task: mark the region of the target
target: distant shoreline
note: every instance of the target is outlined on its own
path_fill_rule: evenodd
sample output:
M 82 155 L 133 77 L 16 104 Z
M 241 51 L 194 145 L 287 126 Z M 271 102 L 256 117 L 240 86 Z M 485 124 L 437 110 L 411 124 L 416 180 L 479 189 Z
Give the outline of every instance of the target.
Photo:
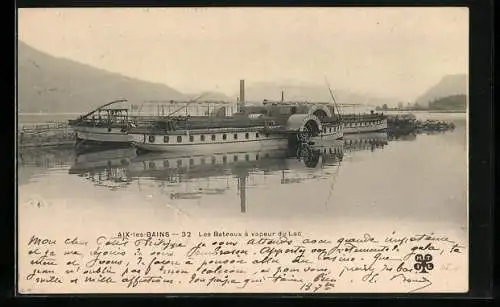
M 36 113 L 32 113 L 28 112 L 26 113 L 17 113 L 18 116 L 49 116 L 53 115 L 57 116 L 70 115 L 79 115 L 83 113 L 84 112 L 76 113 L 65 112 L 57 113 L 42 113 L 40 112 Z

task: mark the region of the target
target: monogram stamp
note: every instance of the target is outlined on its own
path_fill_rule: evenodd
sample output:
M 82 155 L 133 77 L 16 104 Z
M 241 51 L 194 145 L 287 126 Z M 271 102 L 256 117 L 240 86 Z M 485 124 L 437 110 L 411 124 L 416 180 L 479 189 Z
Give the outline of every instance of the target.
M 432 262 L 433 258 L 431 254 L 426 254 L 425 256 L 421 254 L 417 254 L 415 257 L 416 264 L 415 262 L 414 266 L 415 270 L 419 271 L 419 273 L 428 273 L 428 271 L 430 271 L 434 269 L 434 265 Z

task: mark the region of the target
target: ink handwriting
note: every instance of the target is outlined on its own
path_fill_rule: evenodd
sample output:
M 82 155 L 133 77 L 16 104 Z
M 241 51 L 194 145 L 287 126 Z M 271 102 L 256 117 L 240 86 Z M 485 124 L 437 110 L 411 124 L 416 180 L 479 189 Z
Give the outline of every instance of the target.
M 383 285 L 391 292 L 409 292 L 426 291 L 436 284 L 434 271 L 453 273 L 463 269 L 458 259 L 466 255 L 466 245 L 447 236 L 433 233 L 409 234 L 402 235 L 393 232 L 385 236 L 376 236 L 370 233 L 333 237 L 309 236 L 300 231 L 199 231 L 137 232 L 126 231 L 115 234 L 103 234 L 95 237 L 67 236 L 62 238 L 37 235 L 32 235 L 25 241 L 26 253 L 22 281 L 34 287 L 79 286 L 84 284 L 87 289 L 107 287 L 111 290 L 139 289 L 146 291 L 153 289 L 160 291 L 167 289 L 191 292 L 206 288 L 210 292 L 224 291 L 277 292 L 348 292 L 352 288 L 370 292 L 371 287 L 379 287 Z

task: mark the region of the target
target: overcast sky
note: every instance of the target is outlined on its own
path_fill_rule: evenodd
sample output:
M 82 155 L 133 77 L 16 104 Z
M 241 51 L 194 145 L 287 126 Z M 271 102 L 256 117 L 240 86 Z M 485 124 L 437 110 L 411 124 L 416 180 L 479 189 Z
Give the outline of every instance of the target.
M 464 8 L 200 8 L 69 8 L 33 9 L 19 9 L 18 38 L 39 50 L 55 56 L 64 57 L 110 71 L 149 81 L 164 83 L 184 92 L 195 92 L 210 90 L 233 94 L 238 91 L 239 79 L 244 78 L 248 83 L 287 80 L 324 85 L 326 75 L 333 87 L 408 100 L 412 100 L 448 74 L 468 73 L 468 10 Z

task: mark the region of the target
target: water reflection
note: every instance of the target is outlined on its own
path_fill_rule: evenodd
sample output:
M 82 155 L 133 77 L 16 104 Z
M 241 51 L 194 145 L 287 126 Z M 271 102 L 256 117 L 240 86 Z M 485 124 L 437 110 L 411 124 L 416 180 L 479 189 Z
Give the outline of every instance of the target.
M 130 163 L 131 160 L 137 156 L 135 148 L 120 148 L 118 149 L 112 149 L 93 152 L 89 152 L 77 154 L 74 163 L 69 170 L 69 174 L 74 174 L 87 179 L 92 182 L 97 186 L 107 187 L 114 190 L 128 186 L 131 182 L 126 173 L 126 169 Z
M 200 199 L 208 195 L 219 195 L 234 192 L 239 195 L 241 212 L 246 212 L 246 189 L 266 185 L 266 176 L 279 174 L 281 178 L 280 183 L 289 185 L 302 183 L 309 180 L 328 180 L 337 174 L 345 152 L 382 149 L 387 143 L 387 133 L 371 134 L 347 136 L 343 141 L 321 144 L 317 144 L 296 150 L 287 149 L 249 152 L 231 152 L 207 155 L 189 155 L 162 153 L 150 153 L 138 155 L 134 148 L 116 149 L 76 154 L 69 170 L 69 174 L 81 177 L 99 187 L 103 187 L 115 191 L 128 188 L 134 181 L 139 191 L 145 191 L 153 182 L 160 193 L 166 195 L 172 200 L 192 200 Z M 338 166 L 332 170 L 326 167 Z M 236 181 L 236 187 L 232 186 Z
M 129 188 L 134 182 L 141 192 L 154 182 L 155 188 L 172 200 L 197 200 L 209 195 L 218 195 L 235 192 L 239 195 L 241 212 L 246 212 L 246 189 L 266 185 L 266 176 L 279 174 L 281 184 L 286 185 L 298 184 L 310 180 L 327 180 L 336 175 L 346 152 L 383 149 L 388 143 L 387 133 L 348 135 L 344 140 L 312 145 L 302 148 L 247 152 L 233 152 L 205 155 L 188 155 L 164 153 L 150 153 L 138 155 L 134 148 L 121 148 L 78 153 L 71 148 L 20 153 L 18 162 L 24 168 L 37 167 L 42 173 L 44 169 L 69 168 L 68 173 L 80 177 L 98 187 L 116 191 Z
M 86 218 L 94 218 L 105 227 L 145 224 L 149 226 L 171 223 L 176 225 L 194 223 L 208 227 L 231 223 L 295 223 L 314 224 L 320 221 L 335 223 L 383 221 L 388 224 L 433 221 L 466 225 L 466 126 L 457 122 L 457 130 L 436 135 L 410 135 L 378 134 L 346 135 L 345 141 L 329 144 L 316 144 L 305 151 L 229 152 L 218 155 L 200 155 L 138 154 L 132 149 L 77 153 L 71 148 L 66 149 L 22 152 L 18 170 L 19 205 L 35 217 L 45 213 L 44 220 L 60 223 L 68 223 Z M 31 199 L 45 201 L 50 208 L 39 208 L 37 203 L 30 204 Z
M 388 143 L 388 134 L 384 132 L 385 133 L 378 133 L 356 134 L 348 135 L 344 136 L 344 140 L 346 151 L 352 151 L 367 150 L 374 151 L 378 149 L 383 149 Z
M 38 148 L 27 148 L 17 151 L 17 161 L 18 165 L 24 168 L 29 167 L 33 167 L 46 169 L 50 169 L 62 167 L 65 167 L 71 164 L 77 154 L 73 147 L 67 146 L 66 147 L 50 148 L 46 148 L 42 149 Z

